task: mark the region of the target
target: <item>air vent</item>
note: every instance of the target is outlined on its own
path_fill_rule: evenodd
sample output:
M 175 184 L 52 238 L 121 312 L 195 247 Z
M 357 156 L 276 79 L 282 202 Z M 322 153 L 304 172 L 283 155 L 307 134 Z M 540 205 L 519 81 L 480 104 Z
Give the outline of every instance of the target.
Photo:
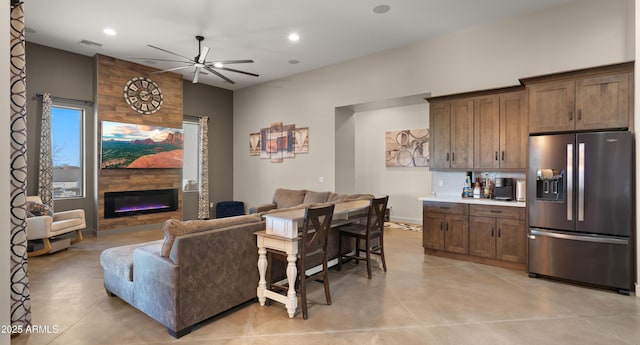
M 102 46 L 102 44 L 87 40 L 81 40 L 79 43 L 83 45 L 89 46 L 90 47 L 94 47 L 98 48 Z

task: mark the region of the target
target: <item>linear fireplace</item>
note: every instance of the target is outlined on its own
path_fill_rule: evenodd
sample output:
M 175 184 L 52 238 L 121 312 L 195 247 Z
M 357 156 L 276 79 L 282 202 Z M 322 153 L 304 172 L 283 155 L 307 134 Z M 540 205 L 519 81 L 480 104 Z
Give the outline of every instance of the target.
M 175 211 L 178 210 L 178 189 L 162 189 L 158 190 L 143 190 L 139 191 L 107 192 L 104 193 L 104 218 L 110 218 L 123 217 L 144 214 Z

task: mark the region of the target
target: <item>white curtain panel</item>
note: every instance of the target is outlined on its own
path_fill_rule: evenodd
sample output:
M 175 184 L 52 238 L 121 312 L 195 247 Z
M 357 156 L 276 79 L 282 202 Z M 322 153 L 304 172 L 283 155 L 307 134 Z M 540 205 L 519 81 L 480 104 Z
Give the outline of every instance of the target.
M 41 135 L 39 169 L 39 195 L 43 203 L 49 206 L 53 209 L 54 205 L 53 194 L 53 170 L 52 143 L 51 139 L 52 135 L 51 126 L 51 113 L 52 101 L 49 93 L 45 93 L 42 97 L 42 110 Z
M 25 54 L 24 15 L 23 3 L 21 2 L 11 7 L 10 31 L 10 130 L 10 206 L 10 299 L 10 313 L 12 328 L 24 330 L 31 325 L 31 305 L 28 274 L 26 222 L 26 212 L 25 208 L 26 198 L 27 164 L 26 149 L 27 141 L 26 118 L 26 83 Z
M 201 117 L 199 120 L 200 146 L 199 164 L 200 178 L 200 187 L 198 203 L 198 219 L 205 219 L 209 218 L 209 198 L 208 175 L 208 117 Z

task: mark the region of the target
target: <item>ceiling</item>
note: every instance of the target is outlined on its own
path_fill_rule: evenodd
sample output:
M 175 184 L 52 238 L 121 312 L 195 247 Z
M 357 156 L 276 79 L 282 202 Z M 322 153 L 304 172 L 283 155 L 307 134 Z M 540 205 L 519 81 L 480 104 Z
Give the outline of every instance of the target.
M 202 83 L 233 90 L 281 78 L 381 51 L 413 43 L 424 39 L 501 19 L 571 2 L 571 0 L 314 0 L 184 0 L 24 0 L 27 41 L 88 56 L 101 54 L 162 69 L 178 67 L 179 63 L 147 61 L 143 58 L 172 59 L 176 57 L 147 46 L 152 45 L 191 58 L 198 56 L 197 34 L 205 37 L 202 45 L 210 48 L 207 60 L 253 59 L 253 64 L 236 64 L 231 67 L 261 75 L 256 77 L 225 71 L 221 72 L 236 83 L 230 84 L 210 73 L 198 79 Z M 372 10 L 379 5 L 389 5 L 391 10 L 383 14 L 377 14 Z M 301 39 L 297 42 L 290 42 L 286 37 L 292 32 L 297 32 Z M 185 79 L 193 80 L 193 68 L 182 70 Z M 107 36 L 102 31 L 108 27 L 116 31 L 116 36 Z M 83 40 L 99 43 L 101 47 L 81 44 Z

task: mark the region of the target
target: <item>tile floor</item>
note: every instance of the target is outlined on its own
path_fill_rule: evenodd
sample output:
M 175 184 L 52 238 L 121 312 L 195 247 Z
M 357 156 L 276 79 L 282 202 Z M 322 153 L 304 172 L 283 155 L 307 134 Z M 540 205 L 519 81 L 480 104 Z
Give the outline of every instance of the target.
M 262 308 L 256 303 L 250 303 L 200 326 L 191 333 L 177 340 L 169 336 L 164 327 L 119 299 L 108 297 L 103 288 L 99 255 L 102 249 L 122 244 L 162 238 L 159 230 L 85 237 L 85 241 L 63 252 L 30 259 L 29 268 L 33 324 L 57 329 L 57 332 L 24 334 L 12 339 L 12 344 L 96 344 L 279 344 L 507 344 L 640 344 L 640 298 L 619 295 L 613 292 L 587 288 L 541 279 L 532 279 L 522 272 L 423 255 L 421 233 L 391 228 L 386 231 L 387 274 L 377 269 L 372 280 L 367 279 L 365 266 L 348 264 L 342 272 L 332 270 L 330 276 L 333 305 L 325 305 L 321 284 L 312 284 L 309 293 L 309 319 L 305 321 L 299 312 L 294 319 L 289 319 L 283 306 L 276 303 Z

